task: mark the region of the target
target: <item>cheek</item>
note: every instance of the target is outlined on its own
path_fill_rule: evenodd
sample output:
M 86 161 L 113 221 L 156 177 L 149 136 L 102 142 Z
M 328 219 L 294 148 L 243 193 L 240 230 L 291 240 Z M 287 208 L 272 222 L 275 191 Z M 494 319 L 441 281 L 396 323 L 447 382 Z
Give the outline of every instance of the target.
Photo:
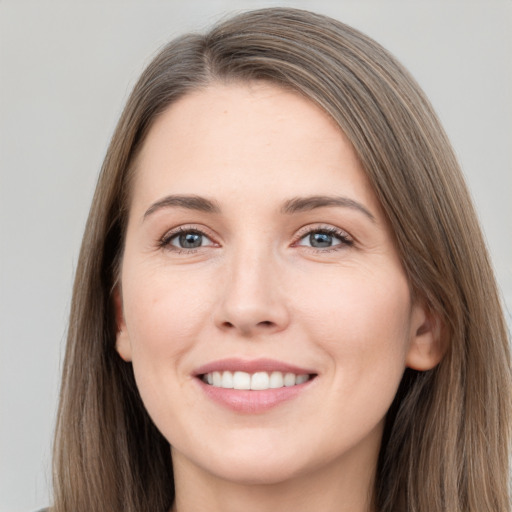
M 405 366 L 405 359 L 410 339 L 410 322 L 411 304 L 408 284 L 403 273 L 392 268 L 377 272 L 365 272 L 358 269 L 344 269 L 325 279 L 321 286 L 309 287 L 313 292 L 307 296 L 303 295 L 302 313 L 303 325 L 331 357 L 332 364 L 344 369 L 339 375 L 354 380 L 363 373 L 373 380 L 382 373 L 401 374 Z
M 180 370 L 186 357 L 193 349 L 198 340 L 205 321 L 209 316 L 206 312 L 211 302 L 206 289 L 200 289 L 178 272 L 171 273 L 160 269 L 150 269 L 137 274 L 126 272 L 127 277 L 123 283 L 124 309 L 127 331 L 130 337 L 133 367 L 139 390 L 147 406 L 162 394 L 170 394 L 173 390 L 165 380 L 170 378 L 181 387 L 186 384 L 188 376 Z M 169 395 L 166 399 L 172 402 L 174 398 Z
M 148 412 L 157 426 L 165 427 L 176 423 L 175 412 L 181 408 L 194 406 L 183 391 L 187 385 L 189 376 L 182 371 L 183 361 L 193 348 L 200 336 L 208 300 L 196 287 L 183 285 L 189 282 L 182 276 L 150 269 L 137 274 L 126 272 L 127 276 L 123 282 L 124 312 L 132 350 L 132 365 L 139 392 Z
M 131 274 L 131 279 L 123 280 L 124 311 L 128 329 L 135 335 L 134 344 L 154 345 L 156 349 L 162 344 L 169 347 L 176 346 L 169 341 L 178 341 L 200 326 L 202 314 L 209 301 L 205 294 L 207 290 L 179 273 L 155 269 L 137 275 Z

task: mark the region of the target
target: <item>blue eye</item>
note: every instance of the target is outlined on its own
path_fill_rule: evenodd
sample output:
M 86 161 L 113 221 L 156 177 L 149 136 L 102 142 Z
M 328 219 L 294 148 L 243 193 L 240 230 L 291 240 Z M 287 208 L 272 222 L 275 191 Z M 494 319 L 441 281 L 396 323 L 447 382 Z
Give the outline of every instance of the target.
M 331 246 L 335 245 L 335 241 L 334 237 L 330 234 L 324 233 L 311 233 L 308 238 L 309 243 L 312 247 L 321 248 L 331 247 Z
M 204 234 L 196 230 L 180 230 L 179 232 L 168 235 L 162 240 L 161 245 L 166 246 L 172 246 L 172 248 L 187 250 L 195 249 L 206 246 L 212 245 L 212 241 Z
M 171 240 L 171 244 L 178 246 L 181 248 L 196 248 L 201 246 L 203 241 L 203 236 L 197 233 L 189 232 L 190 233 L 180 234 L 176 236 Z
M 297 245 L 302 246 L 311 247 L 317 249 L 326 249 L 333 248 L 344 245 L 345 246 L 353 244 L 352 240 L 350 240 L 347 234 L 334 228 L 329 229 L 318 229 L 309 231 L 307 234 L 300 239 Z

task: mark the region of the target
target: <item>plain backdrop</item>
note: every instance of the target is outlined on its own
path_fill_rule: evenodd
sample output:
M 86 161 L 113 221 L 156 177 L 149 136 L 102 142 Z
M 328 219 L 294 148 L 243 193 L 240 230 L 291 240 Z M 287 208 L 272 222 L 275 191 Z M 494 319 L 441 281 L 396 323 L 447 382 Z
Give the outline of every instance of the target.
M 226 0 L 150 1 L 52 1 L 0 0 L 0 368 L 0 512 L 28 512 L 49 503 L 51 441 L 72 281 L 82 233 L 96 178 L 113 128 L 135 79 L 157 49 L 174 36 L 188 30 L 202 30 L 230 12 L 272 5 L 289 5 L 328 14 L 361 29 L 388 48 L 409 68 L 429 96 L 448 132 L 462 165 L 479 212 L 508 312 L 512 304 L 512 3 L 508 0 L 402 0 L 230 1 Z

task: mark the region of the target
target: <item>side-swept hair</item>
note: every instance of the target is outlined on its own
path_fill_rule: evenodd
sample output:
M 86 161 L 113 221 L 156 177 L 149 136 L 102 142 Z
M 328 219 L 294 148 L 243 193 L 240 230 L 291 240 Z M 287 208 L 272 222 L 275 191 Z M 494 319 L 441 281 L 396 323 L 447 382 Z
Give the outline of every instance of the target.
M 335 20 L 301 10 L 276 8 L 243 13 L 223 22 L 204 35 L 187 35 L 168 43 L 142 74 L 124 109 L 107 152 L 85 230 L 74 286 L 54 451 L 54 512 L 132 512 L 169 510 L 174 494 L 170 447 L 148 417 L 138 393 L 130 364 L 122 361 L 115 351 L 116 330 L 112 297 L 122 256 L 134 159 L 156 117 L 181 96 L 215 82 L 264 80 L 298 92 L 324 109 L 343 130 L 356 151 L 393 230 L 399 252 L 414 295 L 441 318 L 448 350 L 438 367 L 426 372 L 406 371 L 387 417 L 374 490 L 375 508 L 381 512 L 508 512 L 511 384 L 508 340 L 494 277 L 478 222 L 458 165 L 444 131 L 424 94 L 408 73 L 385 49 L 363 34 Z

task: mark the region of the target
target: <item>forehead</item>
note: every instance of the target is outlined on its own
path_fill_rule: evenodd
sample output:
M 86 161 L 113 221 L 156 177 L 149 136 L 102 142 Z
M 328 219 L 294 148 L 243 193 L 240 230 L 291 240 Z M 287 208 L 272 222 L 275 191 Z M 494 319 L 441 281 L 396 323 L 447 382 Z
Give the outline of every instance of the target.
M 337 124 L 318 106 L 299 94 L 268 83 L 215 84 L 188 94 L 169 107 L 154 123 L 147 137 L 137 160 L 134 195 L 143 195 L 146 203 L 165 193 L 176 193 L 209 195 L 213 193 L 232 198 L 239 195 L 245 201 L 259 192 L 279 196 L 293 196 L 332 193 L 354 195 L 375 207 L 376 200 L 370 185 L 353 148 Z

